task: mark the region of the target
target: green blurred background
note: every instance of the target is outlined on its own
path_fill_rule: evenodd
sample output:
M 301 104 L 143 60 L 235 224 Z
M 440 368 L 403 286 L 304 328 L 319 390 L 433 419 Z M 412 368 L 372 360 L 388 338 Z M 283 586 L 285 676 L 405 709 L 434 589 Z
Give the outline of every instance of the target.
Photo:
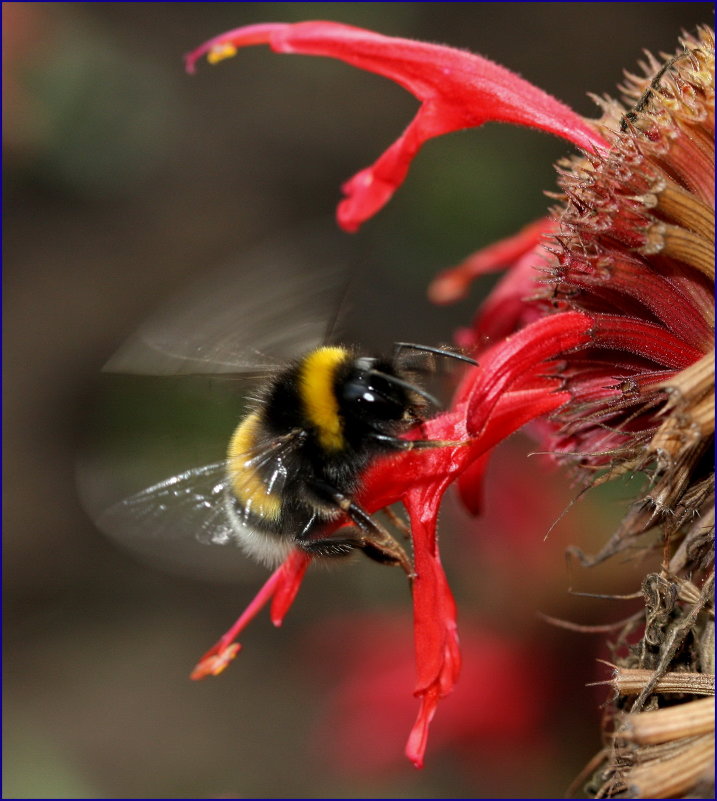
M 401 754 L 413 707 L 381 766 L 350 741 L 351 714 L 342 714 L 340 656 L 354 648 L 351 668 L 361 674 L 361 657 L 398 618 L 410 636 L 410 602 L 399 576 L 365 561 L 310 575 L 282 631 L 259 619 L 243 637 L 245 650 L 223 677 L 196 685 L 186 678 L 193 664 L 249 601 L 262 573 L 232 566 L 213 579 L 184 570 L 161 570 L 104 538 L 81 509 L 74 480 L 78 455 L 92 438 L 133 436 L 137 447 L 181 439 L 184 457 L 219 458 L 238 406 L 213 386 L 99 381 L 100 367 L 134 326 L 173 290 L 257 243 L 279 237 L 298 224 L 333 214 L 341 182 L 373 160 L 403 130 L 415 108 L 415 100 L 389 81 L 325 59 L 279 56 L 257 47 L 191 78 L 183 73 L 181 55 L 216 33 L 251 22 L 329 19 L 475 50 L 509 67 L 587 115 L 596 115 L 586 92 L 613 92 L 625 68 L 634 68 L 642 49 L 672 51 L 679 31 L 713 21 L 710 3 L 3 3 L 5 250 L 4 293 L 5 421 L 5 797 L 416 797 L 549 796 L 560 794 L 597 747 L 600 696 L 582 686 L 599 674 L 600 639 L 550 628 L 534 616 L 537 610 L 587 623 L 624 618 L 635 608 L 571 598 L 567 588 L 628 592 L 637 589 L 628 574 L 569 575 L 562 555 L 567 542 L 595 548 L 621 511 L 625 488 L 595 497 L 569 513 L 544 544 L 542 537 L 574 492 L 529 453 L 530 442 L 517 438 L 500 454 L 487 484 L 487 518 L 472 522 L 453 503 L 441 518 L 442 548 L 465 630 L 478 632 L 466 652 L 480 654 L 481 629 L 515 643 L 521 685 L 538 698 L 514 739 L 499 743 L 478 708 L 463 708 L 463 723 L 438 733 L 424 772 L 416 772 Z M 467 322 L 489 280 L 459 306 L 433 310 L 423 298 L 432 274 L 544 213 L 555 160 L 570 151 L 564 142 L 529 131 L 493 125 L 429 142 L 391 204 L 353 239 L 361 263 L 346 335 L 383 348 L 396 339 L 448 341 L 454 328 Z M 373 722 L 378 741 L 385 725 L 378 702 Z

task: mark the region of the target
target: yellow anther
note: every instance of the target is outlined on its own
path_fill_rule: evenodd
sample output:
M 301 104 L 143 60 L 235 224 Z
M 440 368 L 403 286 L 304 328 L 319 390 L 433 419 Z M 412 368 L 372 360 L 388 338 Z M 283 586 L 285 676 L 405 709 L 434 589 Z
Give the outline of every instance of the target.
M 225 43 L 223 44 L 216 45 L 207 53 L 207 60 L 209 64 L 213 65 L 228 58 L 235 56 L 237 52 L 237 48 L 230 43 Z

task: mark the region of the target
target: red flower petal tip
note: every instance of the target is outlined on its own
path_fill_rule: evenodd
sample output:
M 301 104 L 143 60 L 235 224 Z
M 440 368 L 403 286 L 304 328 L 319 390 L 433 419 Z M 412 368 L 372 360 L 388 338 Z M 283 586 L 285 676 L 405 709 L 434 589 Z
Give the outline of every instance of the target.
M 524 256 L 539 247 L 545 235 L 555 233 L 557 229 L 556 223 L 551 218 L 543 218 L 527 225 L 518 233 L 490 245 L 474 253 L 458 265 L 444 270 L 435 277 L 429 286 L 428 296 L 431 301 L 437 304 L 448 304 L 462 299 L 467 293 L 471 283 L 479 276 L 511 268 Z
M 240 643 L 233 643 L 221 650 L 217 651 L 213 648 L 201 659 L 191 673 L 189 677 L 193 680 L 200 680 L 208 676 L 216 676 L 223 672 L 229 664 L 236 656 L 241 649 Z

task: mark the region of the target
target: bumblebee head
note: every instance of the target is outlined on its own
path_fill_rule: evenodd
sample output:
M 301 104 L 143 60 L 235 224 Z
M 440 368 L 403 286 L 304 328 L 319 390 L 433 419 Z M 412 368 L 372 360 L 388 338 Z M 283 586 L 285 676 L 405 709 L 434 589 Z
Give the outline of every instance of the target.
M 291 417 L 299 410 L 299 424 L 312 433 L 325 453 L 345 453 L 346 449 L 361 450 L 378 441 L 384 444 L 388 441 L 384 435 L 395 435 L 424 418 L 429 405 L 440 406 L 439 402 L 411 380 L 412 373 L 405 370 L 394 360 L 363 356 L 341 346 L 324 346 L 309 353 L 293 367 L 290 382 L 281 377 L 275 383 L 272 399 L 267 405 L 275 418 L 280 408 Z M 287 396 L 280 402 L 281 392 L 288 387 L 296 394 L 296 402 Z M 284 427 L 291 424 L 287 418 Z
M 363 425 L 370 430 L 381 431 L 394 429 L 397 423 L 409 424 L 416 421 L 432 399 L 429 395 L 403 377 L 391 362 L 371 357 L 361 356 L 351 361 L 342 375 L 338 377 L 335 389 L 341 414 L 346 424 Z

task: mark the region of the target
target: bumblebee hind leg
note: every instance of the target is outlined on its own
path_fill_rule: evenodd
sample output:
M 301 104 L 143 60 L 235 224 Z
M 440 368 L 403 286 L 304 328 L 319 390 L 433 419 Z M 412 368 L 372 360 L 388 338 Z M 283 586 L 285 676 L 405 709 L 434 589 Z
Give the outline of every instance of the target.
M 411 535 L 411 527 L 390 507 L 385 507 L 382 511 L 391 522 L 403 535 L 407 539 L 409 539 Z
M 348 497 L 338 491 L 323 485 L 319 488 L 344 512 L 357 528 L 347 531 L 342 529 L 329 536 L 315 535 L 299 541 L 301 548 L 316 555 L 339 555 L 354 549 L 360 549 L 372 560 L 385 564 L 400 566 L 411 580 L 415 575 L 411 561 L 403 548 L 386 529 L 377 522 L 363 509 Z

